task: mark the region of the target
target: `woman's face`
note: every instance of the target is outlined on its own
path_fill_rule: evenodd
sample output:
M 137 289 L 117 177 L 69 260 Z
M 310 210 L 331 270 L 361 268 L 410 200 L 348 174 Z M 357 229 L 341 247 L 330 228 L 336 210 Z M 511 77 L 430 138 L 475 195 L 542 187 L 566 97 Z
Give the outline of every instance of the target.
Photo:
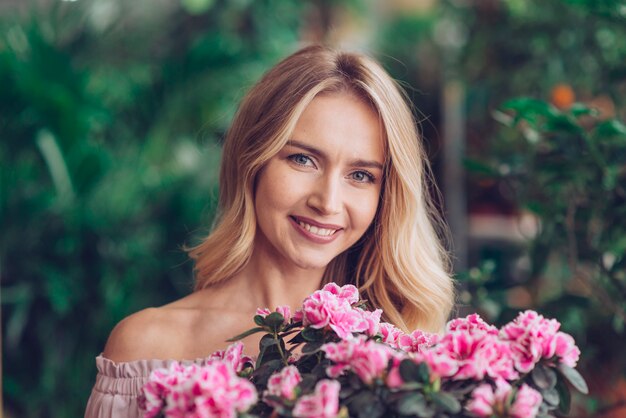
M 361 100 L 350 94 L 337 93 L 317 96 L 303 112 L 287 145 L 267 163 L 257 179 L 255 198 L 255 205 L 258 227 L 253 256 L 263 256 L 287 268 L 322 269 L 335 257 L 353 245 L 367 230 L 376 213 L 381 192 L 384 156 L 382 127 L 375 112 Z

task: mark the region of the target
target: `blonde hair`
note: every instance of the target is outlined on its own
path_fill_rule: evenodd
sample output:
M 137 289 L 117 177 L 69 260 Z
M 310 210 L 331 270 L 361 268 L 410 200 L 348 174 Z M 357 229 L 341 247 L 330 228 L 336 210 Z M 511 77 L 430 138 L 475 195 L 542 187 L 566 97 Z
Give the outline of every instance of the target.
M 323 280 L 356 285 L 371 305 L 383 309 L 386 320 L 407 332 L 417 328 L 436 332 L 441 331 L 453 306 L 454 288 L 449 272 L 449 260 L 438 233 L 446 230 L 433 205 L 428 192 L 431 181 L 431 173 L 408 102 L 403 91 L 378 63 L 364 55 L 337 51 L 320 46 L 311 46 L 298 51 L 275 66 L 256 84 L 242 101 L 225 140 L 221 165 L 218 215 L 214 229 L 204 241 L 189 251 L 195 261 L 196 291 L 228 279 L 243 269 L 252 254 L 256 230 L 254 199 L 255 180 L 261 169 L 286 144 L 298 118 L 316 95 L 343 92 L 353 94 L 365 101 L 377 112 L 382 123 L 386 142 L 386 157 L 384 179 L 378 211 L 372 224 L 363 237 L 350 249 L 336 257 L 326 269 Z

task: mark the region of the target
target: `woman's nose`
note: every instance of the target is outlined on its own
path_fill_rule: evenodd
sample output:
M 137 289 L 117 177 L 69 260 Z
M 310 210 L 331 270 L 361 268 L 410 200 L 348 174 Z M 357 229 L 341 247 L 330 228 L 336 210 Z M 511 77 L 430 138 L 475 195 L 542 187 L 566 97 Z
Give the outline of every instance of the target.
M 340 180 L 334 176 L 327 175 L 318 179 L 312 189 L 308 199 L 307 204 L 317 212 L 322 215 L 331 215 L 339 213 L 341 210 L 342 201 Z

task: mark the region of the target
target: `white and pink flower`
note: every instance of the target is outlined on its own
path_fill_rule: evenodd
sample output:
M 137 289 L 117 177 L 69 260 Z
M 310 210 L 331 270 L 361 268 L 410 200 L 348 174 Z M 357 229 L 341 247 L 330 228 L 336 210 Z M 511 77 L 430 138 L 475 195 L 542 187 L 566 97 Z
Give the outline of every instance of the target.
M 143 397 L 141 405 L 146 417 L 153 417 L 162 412 L 165 417 L 234 418 L 240 413 L 247 411 L 257 400 L 257 393 L 253 384 L 246 379 L 238 377 L 231 364 L 221 360 L 214 360 L 209 362 L 204 366 L 193 365 L 185 366 L 177 362 L 173 362 L 168 369 L 159 369 L 152 372 L 149 381 L 143 388 Z
M 381 322 L 379 325 L 379 332 L 382 338 L 382 342 L 383 342 L 395 348 L 400 348 L 398 344 L 400 339 L 405 333 L 392 324 L 385 322 Z
M 253 365 L 254 361 L 251 357 L 243 355 L 243 351 L 244 347 L 243 343 L 238 341 L 234 343 L 229 346 L 224 350 L 217 351 L 209 356 L 209 360 L 222 360 L 230 365 L 236 373 L 240 373 L 242 371 L 246 364 Z
M 292 365 L 288 365 L 280 371 L 273 374 L 268 381 L 267 389 L 264 393 L 265 397 L 270 396 L 274 396 L 290 400 L 294 400 L 297 394 L 296 387 L 301 382 L 302 378 L 297 368 Z M 269 405 L 273 404 L 272 400 L 264 399 Z
M 297 401 L 292 413 L 295 418 L 335 418 L 339 412 L 339 399 L 340 383 L 334 380 L 329 380 L 325 379 L 318 382 L 313 393 L 308 395 L 303 396 Z
M 474 313 L 469 315 L 464 318 L 457 318 L 449 321 L 446 327 L 446 332 L 459 331 L 464 331 L 469 333 L 480 332 L 485 332 L 489 334 L 496 335 L 499 333 L 498 329 L 494 326 L 489 324 L 482 319 L 478 314 Z
M 503 327 L 500 332 L 501 338 L 509 342 L 515 366 L 520 372 L 527 373 L 543 358 L 549 359 L 555 356 L 558 361 L 571 367 L 575 367 L 580 355 L 580 351 L 571 336 L 559 331 L 560 323 L 554 319 L 547 319 L 531 310 L 520 313 L 514 320 Z
M 336 378 L 346 371 L 351 371 L 358 375 L 361 380 L 367 384 L 371 384 L 375 378 L 382 378 L 386 371 L 389 361 L 395 354 L 394 350 L 386 345 L 367 339 L 363 335 L 357 338 L 349 340 L 344 340 L 338 343 L 328 343 L 322 346 L 321 350 L 325 352 L 327 358 L 331 360 L 334 364 L 327 368 L 327 375 L 332 378 Z
M 502 379 L 497 379 L 495 392 L 490 384 L 483 384 L 477 387 L 471 394 L 471 398 L 466 407 L 469 412 L 477 417 L 491 417 L 495 415 L 499 417 L 518 418 L 534 418 L 537 414 L 542 401 L 541 394 L 529 386 L 524 384 L 516 391 L 509 383 Z
M 425 332 L 420 330 L 416 330 L 409 334 L 400 334 L 397 339 L 397 347 L 402 350 L 409 353 L 418 353 L 436 344 L 439 339 L 439 335 Z
M 348 285 L 340 287 L 333 283 L 329 283 L 321 290 L 316 291 L 303 302 L 303 322 L 305 326 L 309 326 L 318 329 L 322 329 L 328 327 L 334 331 L 340 338 L 345 339 L 352 338 L 352 333 L 360 332 L 364 332 L 370 328 L 368 321 L 363 317 L 362 310 L 352 307 L 352 304 L 358 302 L 358 292 L 354 286 Z

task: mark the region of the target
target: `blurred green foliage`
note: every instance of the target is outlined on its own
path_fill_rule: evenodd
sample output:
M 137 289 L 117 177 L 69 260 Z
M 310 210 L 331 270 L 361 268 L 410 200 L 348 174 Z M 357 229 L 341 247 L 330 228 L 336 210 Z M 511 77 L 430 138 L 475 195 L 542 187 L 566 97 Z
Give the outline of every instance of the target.
M 81 417 L 95 376 L 94 357 L 100 352 L 112 327 L 123 317 L 142 308 L 165 303 L 191 291 L 191 265 L 182 246 L 208 230 L 216 203 L 219 142 L 243 93 L 275 61 L 296 48 L 306 2 L 190 0 L 175 2 L 85 0 L 76 2 L 51 1 L 18 17 L 9 14 L 0 18 L 0 232 L 0 273 L 2 282 L 3 384 L 6 411 L 21 417 Z

